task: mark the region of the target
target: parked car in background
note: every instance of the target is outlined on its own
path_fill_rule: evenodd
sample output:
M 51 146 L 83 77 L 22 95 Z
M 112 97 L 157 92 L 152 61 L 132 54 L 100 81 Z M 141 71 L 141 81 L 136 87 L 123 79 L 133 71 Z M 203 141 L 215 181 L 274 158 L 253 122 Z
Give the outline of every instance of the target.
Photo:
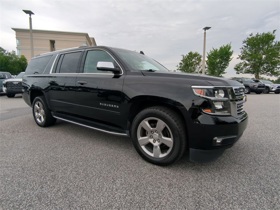
M 6 93 L 7 97 L 11 98 L 15 96 L 15 95 L 23 92 L 22 85 L 22 78 L 24 74 L 24 72 L 22 72 L 19 74 L 14 78 L 7 79 L 3 81 L 3 92 Z
M 251 92 L 255 92 L 257 94 L 261 94 L 265 89 L 265 85 L 262 83 L 258 81 L 259 82 L 252 80 L 254 79 L 246 78 L 239 77 L 235 77 L 230 79 L 235 80 L 241 83 L 245 86 L 245 94 L 250 94 Z
M 279 94 L 280 92 L 280 84 L 275 84 L 272 82 L 268 80 L 253 80 L 255 81 L 263 83 L 265 86 L 265 90 L 262 92 L 268 94 L 268 93 L 273 92 L 276 94 Z
M 2 89 L 3 81 L 7 79 L 12 78 L 12 75 L 8 72 L 0 72 L 0 93 L 3 93 L 3 87 Z

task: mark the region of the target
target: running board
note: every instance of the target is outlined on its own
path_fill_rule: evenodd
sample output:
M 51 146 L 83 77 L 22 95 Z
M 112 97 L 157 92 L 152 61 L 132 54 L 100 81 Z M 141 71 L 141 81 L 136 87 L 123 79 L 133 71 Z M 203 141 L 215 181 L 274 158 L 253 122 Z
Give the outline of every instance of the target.
M 122 133 L 109 131 L 101 129 L 87 125 L 81 123 L 75 122 L 70 120 L 55 116 L 54 114 L 53 116 L 54 118 L 67 122 L 81 126 L 95 130 L 106 133 L 115 135 L 124 136 L 130 136 L 126 133 Z

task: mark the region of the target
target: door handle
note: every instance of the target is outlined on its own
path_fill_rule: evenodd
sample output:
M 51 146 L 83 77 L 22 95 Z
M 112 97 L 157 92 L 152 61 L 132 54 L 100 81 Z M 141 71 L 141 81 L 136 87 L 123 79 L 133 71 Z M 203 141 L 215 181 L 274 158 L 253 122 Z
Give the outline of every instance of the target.
M 88 83 L 85 81 L 78 81 L 77 83 L 81 85 L 84 85 Z

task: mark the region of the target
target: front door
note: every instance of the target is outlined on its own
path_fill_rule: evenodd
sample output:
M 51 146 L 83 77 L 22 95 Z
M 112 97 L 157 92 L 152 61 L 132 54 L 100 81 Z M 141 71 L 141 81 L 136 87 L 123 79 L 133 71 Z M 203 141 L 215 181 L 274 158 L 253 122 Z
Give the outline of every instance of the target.
M 93 119 L 97 121 L 109 123 L 115 126 L 117 125 L 121 127 L 120 124 L 120 117 L 125 99 L 125 97 L 122 92 L 124 77 L 124 75 L 120 75 L 116 78 L 113 73 L 109 71 L 107 72 L 97 70 L 97 64 L 99 61 L 108 62 L 112 62 L 116 65 L 118 65 L 115 59 L 107 52 L 103 50 L 87 50 L 82 66 L 82 71 L 77 78 L 76 83 L 77 98 L 76 99 L 77 104 L 79 107 L 79 113 L 81 117 L 89 119 Z

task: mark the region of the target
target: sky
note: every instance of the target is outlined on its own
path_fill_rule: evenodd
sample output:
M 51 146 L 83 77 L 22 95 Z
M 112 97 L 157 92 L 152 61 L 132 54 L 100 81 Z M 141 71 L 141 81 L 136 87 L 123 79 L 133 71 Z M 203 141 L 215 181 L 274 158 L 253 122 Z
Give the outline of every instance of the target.
M 117 47 L 137 51 L 143 50 L 146 55 L 155 59 L 171 70 L 175 70 L 183 56 L 191 51 L 203 54 L 203 27 L 208 26 L 212 28 L 207 31 L 206 52 L 230 43 L 235 54 L 227 70 L 227 76 L 235 76 L 234 66 L 241 61 L 237 59 L 244 40 L 251 34 L 270 32 L 276 29 L 276 40 L 280 40 L 280 0 L 0 0 L 0 47 L 9 51 L 16 50 L 16 43 L 15 32 L 11 28 L 29 28 L 29 18 L 22 10 L 30 10 L 36 14 L 32 16 L 33 29 L 76 32 L 88 33 L 90 37 L 94 37 L 98 45 Z

